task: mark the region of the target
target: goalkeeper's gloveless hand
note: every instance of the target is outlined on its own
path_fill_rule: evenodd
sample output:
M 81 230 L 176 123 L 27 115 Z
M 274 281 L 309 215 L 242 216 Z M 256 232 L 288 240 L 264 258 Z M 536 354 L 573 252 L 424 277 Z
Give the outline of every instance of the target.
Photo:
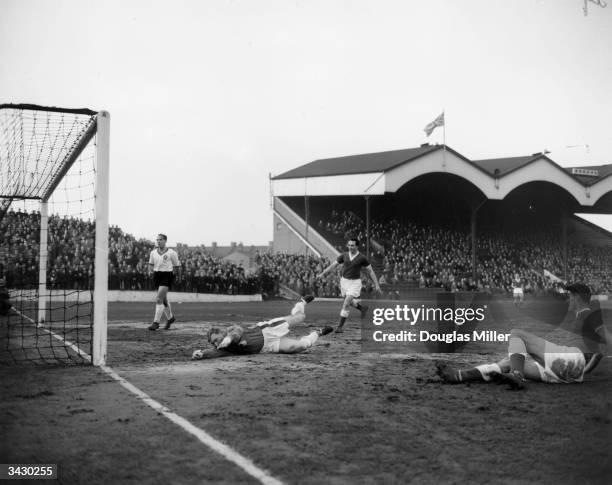
M 221 349 L 226 347 L 230 345 L 232 341 L 231 337 L 228 335 L 224 337 L 222 341 L 218 344 L 217 349 Z

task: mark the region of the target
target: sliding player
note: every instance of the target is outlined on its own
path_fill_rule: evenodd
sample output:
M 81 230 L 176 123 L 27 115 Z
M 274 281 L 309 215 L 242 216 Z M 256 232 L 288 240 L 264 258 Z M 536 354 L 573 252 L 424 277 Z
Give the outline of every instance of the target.
M 339 323 L 335 331 L 341 333 L 346 320 L 349 315 L 349 310 L 351 306 L 360 311 L 362 321 L 365 317 L 368 309 L 367 305 L 361 303 L 360 298 L 362 288 L 361 275 L 362 268 L 365 268 L 374 285 L 376 292 L 381 293 L 380 285 L 373 269 L 368 259 L 358 251 L 359 240 L 355 238 L 350 238 L 347 243 L 348 252 L 340 254 L 335 262 L 331 264 L 321 273 L 317 275 L 317 278 L 321 278 L 341 264 L 342 264 L 342 276 L 340 282 L 341 294 L 344 299 L 340 314 L 340 318 Z
M 180 265 L 177 253 L 172 249 L 166 247 L 167 237 L 165 234 L 158 234 L 156 241 L 158 247 L 150 252 L 149 267 L 153 271 L 154 281 L 154 285 L 157 291 L 154 319 L 152 324 L 147 328 L 152 331 L 159 329 L 161 317 L 165 314 L 167 320 L 164 329 L 167 331 L 175 320 L 167 295 L 172 285 L 174 277 L 174 271 L 179 272 Z
M 569 311 L 575 313 L 575 318 L 555 329 L 545 339 L 519 329 L 512 329 L 510 336 L 507 357 L 496 363 L 480 365 L 470 369 L 454 369 L 442 364 L 437 363 L 437 372 L 445 382 L 454 383 L 473 381 L 495 381 L 509 384 L 512 389 L 522 389 L 526 379 L 549 383 L 573 383 L 582 382 L 584 374 L 591 372 L 598 364 L 603 356 L 602 351 L 606 343 L 606 332 L 600 309 L 590 307 L 591 292 L 587 286 L 581 283 L 577 283 L 565 287 L 569 294 Z
M 227 328 L 213 326 L 208 330 L 207 341 L 213 345 L 214 349 L 195 350 L 192 355 L 193 360 L 207 359 L 237 355 L 264 353 L 285 353 L 289 354 L 302 352 L 313 346 L 319 336 L 332 332 L 333 328 L 329 326 L 314 331 L 307 335 L 300 338 L 293 338 L 287 337 L 291 326 L 303 322 L 305 318 L 305 305 L 314 300 L 314 296 L 308 295 L 300 300 L 293 308 L 290 315 L 273 319 L 248 326 L 242 325 L 232 325 Z

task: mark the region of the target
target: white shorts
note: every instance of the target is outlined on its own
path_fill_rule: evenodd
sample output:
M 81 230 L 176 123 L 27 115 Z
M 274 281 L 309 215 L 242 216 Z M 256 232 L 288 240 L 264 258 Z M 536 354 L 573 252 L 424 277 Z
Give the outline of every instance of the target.
M 361 279 L 347 279 L 342 276 L 340 283 L 341 295 L 344 297 L 348 295 L 352 296 L 355 298 L 359 298 L 361 294 L 362 284 Z
M 285 318 L 286 317 L 281 317 L 258 323 L 257 326 L 261 328 L 262 326 L 262 332 L 264 339 L 264 344 L 259 353 L 279 353 L 280 339 L 289 333 L 289 324 Z
M 521 288 L 514 288 L 513 291 L 513 297 L 523 297 L 523 289 Z
M 583 352 L 576 347 L 570 347 L 560 346 L 547 341 L 545 345 L 545 365 L 543 366 L 536 361 L 535 363 L 540 373 L 541 378 L 543 382 L 552 383 L 571 383 L 582 382 L 586 363 Z

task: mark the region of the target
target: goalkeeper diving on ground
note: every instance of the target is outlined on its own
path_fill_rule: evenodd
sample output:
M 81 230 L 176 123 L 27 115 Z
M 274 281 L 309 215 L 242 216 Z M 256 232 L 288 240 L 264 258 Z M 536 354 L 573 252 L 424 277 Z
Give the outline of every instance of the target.
M 314 300 L 314 296 L 308 295 L 295 304 L 290 315 L 280 317 L 250 325 L 235 324 L 225 328 L 213 326 L 208 330 L 207 339 L 213 348 L 195 350 L 192 355 L 192 360 L 197 360 L 239 355 L 263 353 L 282 353 L 289 354 L 303 352 L 312 347 L 321 335 L 325 335 L 334 331 L 330 325 L 315 330 L 309 334 L 298 338 L 288 337 L 291 326 L 301 323 L 305 320 L 305 306 Z

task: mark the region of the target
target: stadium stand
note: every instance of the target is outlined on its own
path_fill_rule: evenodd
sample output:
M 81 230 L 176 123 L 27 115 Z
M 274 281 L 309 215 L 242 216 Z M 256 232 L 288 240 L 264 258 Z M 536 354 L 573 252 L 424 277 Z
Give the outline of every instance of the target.
M 561 280 L 589 280 L 595 293 L 612 294 L 612 234 L 573 215 L 579 208 L 606 213 L 612 210 L 612 195 L 604 189 L 612 174 L 611 166 L 591 167 L 587 170 L 562 169 L 543 154 L 512 158 L 471 161 L 447 147 L 442 154 L 439 146 L 424 146 L 420 148 L 316 161 L 277 177 L 275 182 L 290 183 L 294 176 L 300 180 L 299 192 L 304 190 L 303 178 L 313 177 L 321 188 L 326 177 L 335 177 L 333 186 L 311 196 L 293 196 L 291 186 L 275 185 L 274 209 L 277 232 L 291 225 L 289 236 L 272 248 L 200 246 L 176 245 L 183 268 L 173 290 L 204 293 L 280 295 L 284 288 L 299 294 L 311 293 L 321 297 L 339 297 L 336 275 L 329 275 L 322 282 L 314 277 L 344 248 L 348 236 L 360 239 L 380 280 L 384 298 L 398 298 L 410 291 L 484 291 L 509 295 L 517 273 L 527 294 L 558 291 Z M 50 216 L 48 287 L 52 288 L 86 289 L 91 286 L 92 272 L 91 249 L 94 231 L 94 223 L 68 217 Z M 36 283 L 38 276 L 36 254 L 39 214 L 10 210 L 0 221 L 0 274 L 11 288 Z M 136 238 L 113 225 L 109 231 L 109 290 L 151 290 L 147 261 L 154 242 Z M 372 196 L 336 195 L 337 177 L 345 176 L 350 190 L 362 190 L 364 182 L 350 188 L 363 173 L 371 175 L 366 188 L 375 187 L 384 174 L 386 186 Z M 591 208 L 581 191 L 600 194 Z M 434 167 L 441 162 L 447 172 L 440 173 Z M 499 196 L 504 180 L 512 181 Z M 417 165 L 425 157 L 427 165 Z
M 584 169 L 562 168 L 544 154 L 538 153 L 526 156 L 472 161 L 446 146 L 424 144 L 417 148 L 316 160 L 272 178 L 273 204 L 275 215 L 275 250 L 281 252 L 288 247 L 299 247 L 333 257 L 332 252 L 312 236 L 324 237 L 336 252 L 342 250 L 348 235 L 362 240 L 361 252 L 367 252 L 387 296 L 396 297 L 413 290 L 511 292 L 513 278 L 518 274 L 526 293 L 557 292 L 562 280 L 589 280 L 595 293 L 608 294 L 612 293 L 612 235 L 574 216 L 578 212 L 612 213 L 612 164 Z

